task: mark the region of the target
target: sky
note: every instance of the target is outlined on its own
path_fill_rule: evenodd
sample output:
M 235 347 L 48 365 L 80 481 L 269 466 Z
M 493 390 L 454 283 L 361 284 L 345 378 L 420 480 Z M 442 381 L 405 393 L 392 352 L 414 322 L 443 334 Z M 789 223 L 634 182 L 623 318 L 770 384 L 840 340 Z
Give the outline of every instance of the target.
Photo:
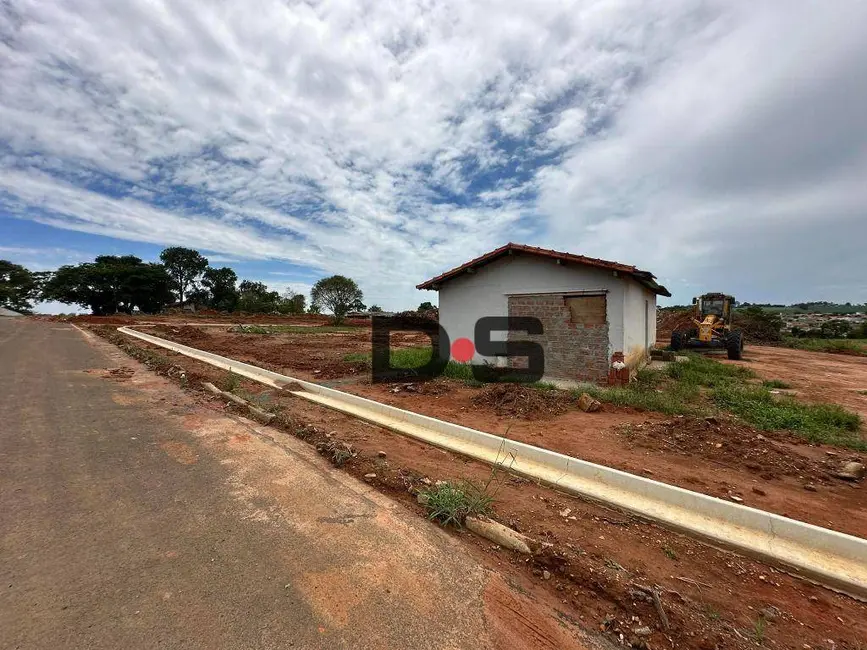
M 856 0 L 700 1 L 347 0 L 227 2 L 139 0 L 0 0 L 0 257 L 40 270 L 88 260 L 99 254 L 133 254 L 152 261 L 166 245 L 198 248 L 215 266 L 231 265 L 239 276 L 306 293 L 318 278 L 337 273 L 356 279 L 369 303 L 391 310 L 413 308 L 437 294 L 415 290 L 415 284 L 510 241 L 619 261 L 653 272 L 681 305 L 703 291 L 723 291 L 749 302 L 867 301 L 867 37 L 867 3 Z

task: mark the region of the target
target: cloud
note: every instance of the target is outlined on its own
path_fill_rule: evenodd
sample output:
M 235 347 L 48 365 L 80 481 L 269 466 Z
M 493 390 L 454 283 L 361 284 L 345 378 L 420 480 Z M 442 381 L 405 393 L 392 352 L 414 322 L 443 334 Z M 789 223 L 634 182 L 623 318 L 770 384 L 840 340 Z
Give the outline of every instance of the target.
M 33 271 L 40 271 L 53 270 L 62 265 L 78 263 L 91 260 L 93 255 L 78 250 L 55 247 L 34 247 L 0 246 L 0 259 L 5 259 L 24 266 Z
M 857 30 L 867 16 L 861 3 L 763 2 L 738 5 L 721 2 L 615 0 L 583 3 L 497 1 L 257 3 L 255 12 L 242 4 L 18 0 L 0 9 L 0 212 L 66 229 L 162 245 L 193 245 L 229 260 L 266 260 L 357 278 L 370 302 L 397 309 L 431 298 L 412 289 L 417 282 L 512 239 L 621 260 L 649 268 L 684 292 L 695 290 L 679 279 L 760 299 L 823 297 L 849 300 L 867 289 L 846 270 L 858 260 L 853 241 L 864 233 L 865 83 L 859 67 L 867 51 Z M 796 250 L 815 260 L 815 270 L 786 268 Z
M 858 25 L 867 19 L 867 6 L 850 2 L 830 13 L 818 4 L 793 3 L 788 12 L 773 4 L 759 3 L 731 16 L 708 32 L 709 42 L 700 38 L 669 61 L 631 98 L 609 130 L 573 150 L 560 166 L 541 172 L 541 210 L 551 216 L 551 232 L 568 245 L 587 247 L 592 253 L 640 261 L 678 285 L 685 276 L 701 290 L 721 288 L 748 300 L 796 300 L 807 299 L 867 300 L 867 287 L 857 278 L 858 242 L 867 239 L 867 118 L 867 81 L 860 72 L 867 48 Z

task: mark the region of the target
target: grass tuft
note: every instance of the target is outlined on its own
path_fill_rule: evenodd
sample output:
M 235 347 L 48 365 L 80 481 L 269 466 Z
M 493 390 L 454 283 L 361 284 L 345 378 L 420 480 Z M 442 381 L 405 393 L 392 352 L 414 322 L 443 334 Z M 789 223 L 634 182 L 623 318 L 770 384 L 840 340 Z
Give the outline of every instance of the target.
M 222 380 L 219 387 L 226 392 L 233 392 L 239 388 L 241 380 L 240 376 L 229 370 Z
M 777 379 L 773 379 L 769 380 L 762 381 L 763 386 L 770 389 L 787 389 L 792 388 L 792 385 L 784 381 Z
M 493 497 L 484 491 L 466 480 L 460 484 L 443 482 L 421 493 L 425 496 L 430 519 L 440 522 L 444 525 L 452 525 L 461 528 L 467 516 L 488 514 L 492 511 Z

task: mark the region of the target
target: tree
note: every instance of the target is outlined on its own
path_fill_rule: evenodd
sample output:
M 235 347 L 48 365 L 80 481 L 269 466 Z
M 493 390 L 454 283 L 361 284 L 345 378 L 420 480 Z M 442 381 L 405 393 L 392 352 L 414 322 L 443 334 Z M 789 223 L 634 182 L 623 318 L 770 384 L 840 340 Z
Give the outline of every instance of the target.
M 435 309 L 435 306 L 430 302 L 429 301 L 425 301 L 420 304 L 417 310 L 418 312 L 422 312 L 431 310 Z
M 296 292 L 290 288 L 287 288 L 282 297 L 280 311 L 285 314 L 300 315 L 305 313 L 306 299 L 304 295 Z
M 378 305 L 371 305 L 368 309 L 369 312 L 374 313 L 378 313 L 383 312 L 383 309 Z
M 861 324 L 855 327 L 851 330 L 849 334 L 849 338 L 858 339 L 867 339 L 867 321 L 863 321 Z
M 239 301 L 239 292 L 236 286 L 237 276 L 233 269 L 228 267 L 216 268 L 209 267 L 204 271 L 201 283 L 208 293 L 207 303 L 211 308 L 224 311 L 234 311 Z
M 32 300 L 36 299 L 38 292 L 38 283 L 36 275 L 24 267 L 5 260 L 0 260 L 0 306 L 21 313 L 32 313 Z
M 363 294 L 354 280 L 340 275 L 334 275 L 319 280 L 314 286 L 311 292 L 311 300 L 315 305 L 328 309 L 333 314 L 335 323 L 341 322 L 347 313 L 353 309 L 357 309 L 359 305 L 363 308 Z
M 120 312 L 131 313 L 135 309 L 149 313 L 160 312 L 172 299 L 171 287 L 173 281 L 162 264 L 144 263 L 140 258 L 133 256 L 99 256 L 91 263 L 62 266 L 48 278 L 42 289 L 41 299 L 58 301 L 90 308 L 94 315 L 104 315 Z
M 178 293 L 180 303 L 184 303 L 189 287 L 195 284 L 196 279 L 204 273 L 208 266 L 208 260 L 196 250 L 180 247 L 168 247 L 161 252 L 160 257 L 174 283 L 174 288 Z
M 241 311 L 252 313 L 269 313 L 279 311 L 281 300 L 279 293 L 276 291 L 269 291 L 267 287 L 264 283 L 245 280 L 239 284 L 239 298 L 237 307 Z

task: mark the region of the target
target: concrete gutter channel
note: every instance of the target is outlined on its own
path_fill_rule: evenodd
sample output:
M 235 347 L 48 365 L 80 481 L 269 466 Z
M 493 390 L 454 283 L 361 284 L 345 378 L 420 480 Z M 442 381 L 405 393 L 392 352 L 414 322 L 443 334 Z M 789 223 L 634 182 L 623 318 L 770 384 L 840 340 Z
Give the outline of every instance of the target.
M 585 461 L 548 450 L 411 412 L 313 383 L 300 380 L 120 326 L 119 332 L 282 390 L 286 385 L 293 395 L 442 448 L 491 464 L 501 464 L 513 472 L 541 481 L 560 490 L 631 512 L 669 527 L 780 566 L 796 574 L 862 600 L 867 600 L 867 540 L 791 519 Z

